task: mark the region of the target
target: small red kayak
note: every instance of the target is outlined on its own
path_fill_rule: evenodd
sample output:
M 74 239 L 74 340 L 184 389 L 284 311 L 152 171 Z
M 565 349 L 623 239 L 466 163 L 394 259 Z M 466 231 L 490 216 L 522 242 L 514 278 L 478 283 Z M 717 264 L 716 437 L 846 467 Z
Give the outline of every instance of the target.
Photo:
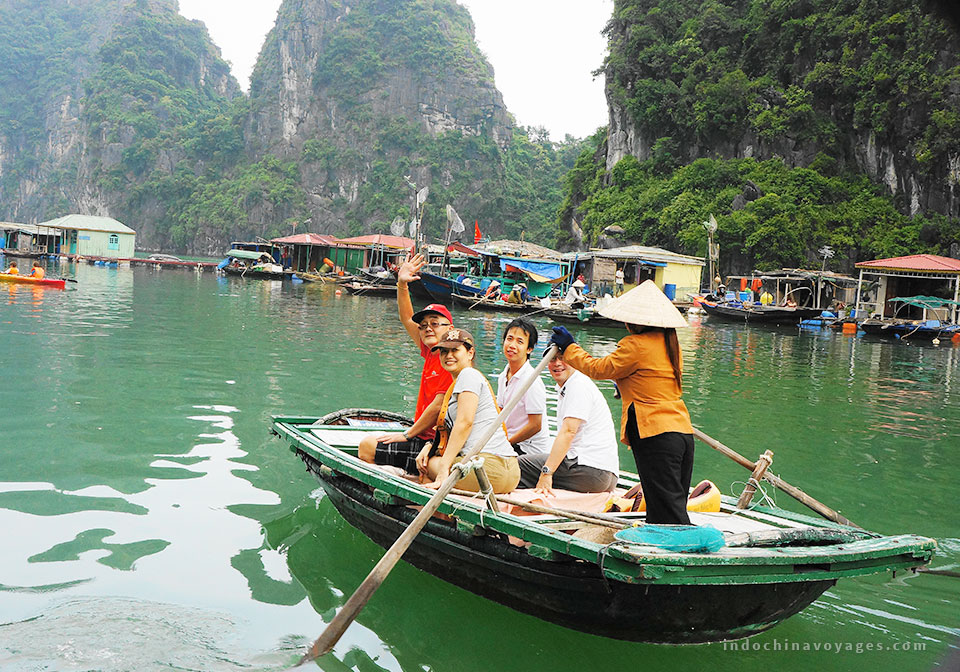
M 0 282 L 9 282 L 16 283 L 37 285 L 51 288 L 64 289 L 66 280 L 62 279 L 44 278 L 40 279 L 24 275 L 8 274 L 0 273 Z

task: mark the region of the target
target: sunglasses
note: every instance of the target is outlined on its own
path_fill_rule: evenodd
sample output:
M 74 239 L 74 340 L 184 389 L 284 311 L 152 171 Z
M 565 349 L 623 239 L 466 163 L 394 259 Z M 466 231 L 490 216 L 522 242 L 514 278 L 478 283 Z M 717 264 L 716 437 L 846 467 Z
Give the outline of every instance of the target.
M 429 322 L 430 323 L 425 322 L 418 324 L 418 329 L 422 331 L 428 329 L 435 330 L 438 328 L 446 326 L 451 326 L 451 323 Z

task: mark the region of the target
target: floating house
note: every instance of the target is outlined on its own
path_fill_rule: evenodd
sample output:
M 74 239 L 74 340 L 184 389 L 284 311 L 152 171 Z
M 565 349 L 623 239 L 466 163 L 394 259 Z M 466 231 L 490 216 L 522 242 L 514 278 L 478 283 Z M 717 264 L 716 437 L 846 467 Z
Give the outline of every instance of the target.
M 462 248 L 479 253 L 478 264 L 468 264 L 477 269 L 477 275 L 481 280 L 480 289 L 486 289 L 483 280 L 496 280 L 501 283 L 500 292 L 509 293 L 515 284 L 522 282 L 526 285 L 530 295 L 537 298 L 547 297 L 556 286 L 563 287 L 572 280 L 573 263 L 565 259 L 563 254 L 555 250 L 524 241 L 498 240 Z M 465 253 L 465 259 L 469 262 L 471 255 Z
M 617 269 L 623 270 L 626 289 L 650 279 L 672 300 L 691 294 L 699 293 L 705 260 L 701 257 L 689 256 L 654 247 L 632 245 L 610 249 L 595 249 L 584 252 L 564 253 L 563 259 L 574 263 L 576 267 L 571 276 L 582 275 L 591 293 L 613 293 L 616 274 Z
M 58 228 L 45 225 L 40 225 L 20 223 L 0 222 L 0 253 L 6 253 L 12 256 L 35 257 L 58 254 L 60 249 L 62 230 Z
M 341 264 L 335 256 L 329 257 L 337 265 L 343 267 L 346 272 L 354 273 L 360 268 L 379 266 L 386 267 L 390 264 L 398 264 L 414 246 L 414 240 L 406 237 L 381 234 L 371 234 L 362 236 L 341 239 L 337 239 L 337 247 L 329 250 L 337 255 L 341 250 L 346 250 L 359 248 L 365 252 L 362 258 L 364 262 L 355 266 L 357 256 L 354 252 L 353 256 L 348 252 L 340 257 L 347 260 Z
M 41 227 L 60 229 L 62 231 L 59 251 L 64 254 L 125 259 L 134 257 L 136 232 L 113 218 L 89 215 L 71 214 L 37 225 Z
M 284 258 L 289 260 L 287 265 L 296 271 L 312 271 L 321 267 L 325 258 L 333 262 L 334 266 L 352 274 L 363 268 L 374 266 L 385 266 L 389 263 L 397 263 L 398 258 L 403 257 L 414 244 L 412 239 L 403 237 L 377 234 L 341 239 L 331 235 L 306 233 L 272 239 L 269 243 L 286 249 L 287 253 Z
M 310 233 L 305 233 L 271 239 L 270 243 L 287 249 L 290 266 L 294 271 L 309 272 L 322 267 L 324 258 L 329 257 L 329 248 L 336 244 L 336 238 L 332 236 Z
M 859 274 L 856 307 L 856 315 L 860 317 L 862 308 L 867 314 L 893 317 L 897 308 L 892 299 L 902 297 L 922 296 L 943 298 L 955 302 L 960 301 L 960 260 L 931 254 L 919 254 L 900 257 L 861 262 L 856 264 Z M 936 314 L 935 318 L 958 322 L 958 305 L 954 303 L 951 308 L 940 308 L 941 314 Z M 922 318 L 934 317 L 925 311 Z

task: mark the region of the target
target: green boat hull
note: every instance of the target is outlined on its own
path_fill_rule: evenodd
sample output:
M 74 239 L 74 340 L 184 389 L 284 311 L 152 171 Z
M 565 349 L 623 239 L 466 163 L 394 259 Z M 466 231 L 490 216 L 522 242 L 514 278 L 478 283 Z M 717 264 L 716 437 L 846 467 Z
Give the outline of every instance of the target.
M 933 540 L 912 536 L 884 537 L 781 510 L 759 507 L 755 515 L 821 530 L 848 535 L 852 541 L 822 545 L 726 549 L 710 554 L 679 554 L 651 547 L 618 543 L 603 545 L 575 537 L 559 528 L 505 513 L 485 512 L 478 503 L 452 500 L 444 503 L 404 555 L 405 561 L 432 575 L 511 608 L 571 629 L 624 640 L 676 644 L 691 644 L 744 638 L 766 630 L 804 609 L 840 578 L 915 567 L 928 563 L 935 547 Z M 311 434 L 314 418 L 274 418 L 274 430 L 307 465 L 343 518 L 382 547 L 390 547 L 434 492 L 362 462 Z

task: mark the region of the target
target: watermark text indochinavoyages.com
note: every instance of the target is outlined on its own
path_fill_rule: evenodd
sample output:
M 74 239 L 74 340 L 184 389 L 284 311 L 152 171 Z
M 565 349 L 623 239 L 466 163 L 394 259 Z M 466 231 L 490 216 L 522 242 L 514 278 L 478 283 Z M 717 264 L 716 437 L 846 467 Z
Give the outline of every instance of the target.
M 776 652 L 849 653 L 857 654 L 875 652 L 921 652 L 926 650 L 926 642 L 898 642 L 894 643 L 874 642 L 809 641 L 800 642 L 777 638 L 770 641 L 761 642 L 753 640 L 746 640 L 730 642 L 723 642 L 723 651 L 764 652 Z

